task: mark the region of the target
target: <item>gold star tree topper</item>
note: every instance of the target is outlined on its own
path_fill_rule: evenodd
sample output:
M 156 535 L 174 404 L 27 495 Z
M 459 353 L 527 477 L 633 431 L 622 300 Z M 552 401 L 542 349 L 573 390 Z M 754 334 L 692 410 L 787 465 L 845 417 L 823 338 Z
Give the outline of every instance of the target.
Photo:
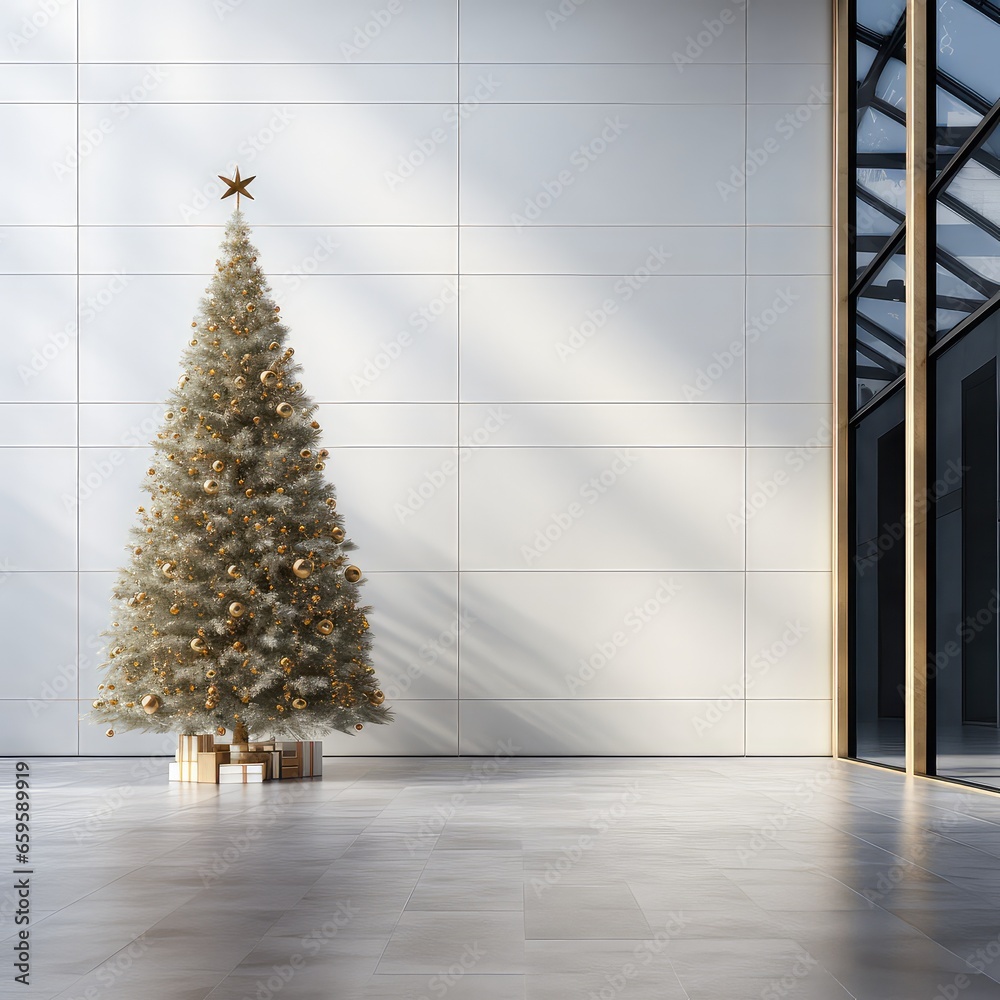
M 234 178 L 230 179 L 218 174 L 219 179 L 229 186 L 222 196 L 220 200 L 224 199 L 235 194 L 237 199 L 237 211 L 239 211 L 239 200 L 241 194 L 251 200 L 255 200 L 246 187 L 255 179 L 255 175 L 248 178 L 241 178 L 239 168 L 236 166 Z

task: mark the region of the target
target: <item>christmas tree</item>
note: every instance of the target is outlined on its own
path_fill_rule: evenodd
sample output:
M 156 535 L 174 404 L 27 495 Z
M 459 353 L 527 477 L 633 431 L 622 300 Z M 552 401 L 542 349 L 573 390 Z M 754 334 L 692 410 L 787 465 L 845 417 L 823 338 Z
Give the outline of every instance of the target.
M 131 560 L 118 575 L 104 676 L 90 719 L 116 728 L 188 734 L 233 731 L 234 743 L 245 743 L 250 736 L 310 740 L 329 730 L 360 731 L 364 724 L 392 721 L 370 662 L 371 642 L 365 608 L 358 603 L 362 571 L 347 559 L 355 545 L 347 538 L 333 489 L 323 475 L 328 452 L 320 447 L 314 404 L 302 387 L 297 365 L 237 201 L 247 182 L 236 174 L 237 207 L 227 226 L 222 252 L 181 361 L 183 372 L 170 396 L 143 488 L 149 494 L 131 531 Z

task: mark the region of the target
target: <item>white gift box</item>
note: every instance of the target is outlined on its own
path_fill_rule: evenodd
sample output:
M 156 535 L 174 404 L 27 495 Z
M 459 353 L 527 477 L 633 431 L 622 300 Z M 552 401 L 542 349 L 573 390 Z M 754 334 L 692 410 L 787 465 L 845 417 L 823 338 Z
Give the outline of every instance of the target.
M 267 765 L 263 763 L 231 764 L 220 764 L 218 769 L 219 773 L 219 784 L 234 783 L 263 783 L 266 776 Z

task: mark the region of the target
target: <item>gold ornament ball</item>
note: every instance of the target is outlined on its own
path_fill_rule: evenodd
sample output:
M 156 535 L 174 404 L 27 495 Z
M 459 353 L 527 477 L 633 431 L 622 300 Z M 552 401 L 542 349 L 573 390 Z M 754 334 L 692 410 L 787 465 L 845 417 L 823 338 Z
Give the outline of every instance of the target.
M 183 373 L 178 379 L 178 386 L 181 387 L 186 384 L 189 380 L 189 376 Z
M 357 723 L 354 728 L 358 731 L 362 731 L 364 727 L 362 723 Z
M 165 419 L 170 420 L 174 418 L 174 413 L 171 411 L 167 411 L 164 415 Z
M 220 736 L 224 736 L 226 732 L 225 726 L 219 726 L 216 730 L 216 734 Z
M 212 464 L 212 468 L 214 472 L 219 473 L 223 472 L 225 468 L 225 462 L 221 460 L 217 460 Z
M 292 665 L 292 660 L 288 657 L 283 657 L 279 662 L 282 667 L 287 667 Z
M 204 482 L 203 487 L 204 491 L 210 495 L 218 494 L 220 488 L 219 484 L 216 480 L 210 479 Z
M 228 612 L 234 618 L 242 617 L 245 612 L 244 606 L 238 602 L 234 602 L 229 605 Z
M 294 709 L 301 710 L 307 708 L 307 702 L 305 699 L 300 697 L 301 698 L 295 698 L 292 702 L 292 706 Z
M 92 701 L 92 706 L 95 710 L 104 707 L 104 702 L 99 699 Z
M 277 380 L 277 374 L 271 370 L 266 370 L 261 372 L 259 377 L 262 384 L 266 386 Z
M 175 574 L 176 564 L 169 561 L 163 564 L 161 568 L 163 574 L 169 578 L 173 578 Z
M 317 471 L 323 471 L 325 468 L 325 463 L 321 462 L 316 462 L 313 468 Z
M 239 577 L 240 575 L 238 567 L 234 564 L 229 566 L 227 570 L 227 574 L 229 577 L 234 579 Z
M 171 615 L 175 615 L 179 614 L 180 610 L 179 605 L 174 604 L 169 608 L 169 612 Z
M 295 561 L 293 565 L 293 572 L 295 576 L 301 579 L 305 579 L 310 576 L 314 569 L 314 564 L 312 560 L 300 558 Z
M 246 312 L 251 312 L 255 311 L 255 305 L 252 303 L 248 303 L 246 307 Z
M 160 709 L 162 703 L 159 697 L 154 694 L 146 694 L 141 700 L 141 705 L 146 714 L 153 715 Z
M 112 729 L 108 729 L 105 733 L 106 737 L 110 738 L 114 737 L 115 733 L 116 732 Z
M 326 449 L 321 449 L 318 453 L 318 457 L 322 460 L 324 460 L 329 457 L 330 452 Z
M 331 536 L 336 543 L 339 544 L 343 542 L 346 536 L 344 530 L 339 527 L 334 527 L 331 531 Z
M 362 578 L 362 572 L 360 568 L 355 565 L 349 565 L 344 572 L 345 579 L 351 583 L 357 583 Z
M 205 674 L 206 678 L 210 679 L 216 677 L 216 671 L 213 669 L 208 669 Z
M 331 509 L 335 509 L 337 505 L 336 499 L 332 498 L 326 498 L 326 503 Z
M 379 688 L 369 693 L 368 698 L 372 705 L 378 706 L 384 703 L 385 699 L 385 695 Z
M 197 636 L 190 641 L 190 647 L 193 651 L 201 653 L 207 652 L 207 647 L 204 639 Z
M 254 495 L 254 491 L 252 488 L 248 488 L 245 492 L 246 497 L 251 499 Z
M 246 384 L 246 380 L 244 376 L 240 375 L 240 376 L 235 377 L 233 381 L 236 388 L 240 389 L 244 388 Z
M 268 350 L 277 350 L 280 346 L 278 342 L 274 341 L 268 345 Z
M 279 417 L 288 418 L 292 416 L 294 412 L 293 408 L 288 402 L 283 402 L 278 404 L 275 411 Z
M 328 619 L 324 619 L 318 622 L 316 627 L 318 632 L 323 635 L 328 635 L 332 633 L 334 626 L 332 622 Z
M 304 449 L 300 451 L 300 457 L 304 459 L 311 457 L 311 453 L 309 449 Z

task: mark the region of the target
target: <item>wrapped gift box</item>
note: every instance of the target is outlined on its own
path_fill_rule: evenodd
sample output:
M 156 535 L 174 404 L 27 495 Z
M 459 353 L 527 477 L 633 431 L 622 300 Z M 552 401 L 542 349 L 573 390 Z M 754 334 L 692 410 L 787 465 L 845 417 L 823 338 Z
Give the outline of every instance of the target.
M 197 771 L 197 776 L 196 780 L 202 783 L 219 783 L 218 770 L 220 765 L 230 763 L 230 752 L 217 750 L 210 752 L 203 752 L 198 754 Z
M 219 765 L 219 784 L 236 783 L 263 783 L 266 777 L 267 763 L 231 764 L 233 763 Z
M 173 781 L 181 781 L 194 782 L 198 781 L 198 763 L 190 761 L 182 761 L 178 762 L 170 762 L 168 769 L 168 780 Z
M 276 741 L 276 747 L 280 753 L 281 759 L 280 778 L 286 778 L 313 777 L 322 775 L 322 741 Z
M 176 758 L 177 762 L 197 762 L 198 754 L 204 752 L 212 752 L 215 748 L 213 734 L 204 735 L 178 735 L 178 750 Z

